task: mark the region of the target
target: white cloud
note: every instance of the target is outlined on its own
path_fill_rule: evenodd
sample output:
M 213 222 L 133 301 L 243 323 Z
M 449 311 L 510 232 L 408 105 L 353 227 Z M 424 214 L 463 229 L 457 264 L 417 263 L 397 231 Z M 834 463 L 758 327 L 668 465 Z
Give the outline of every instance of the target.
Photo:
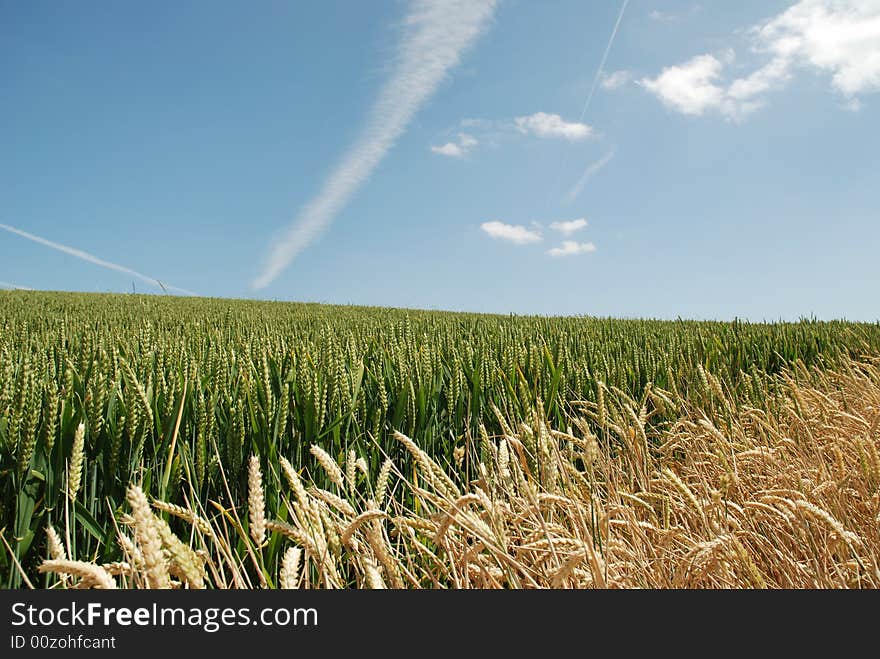
M 708 109 L 720 107 L 724 99 L 724 89 L 716 84 L 723 66 L 717 58 L 708 54 L 695 57 L 683 64 L 667 67 L 654 79 L 644 78 L 639 81 L 641 85 L 658 97 L 664 105 L 683 114 L 692 115 L 701 115 Z
M 788 61 L 783 58 L 775 58 L 767 64 L 746 77 L 736 79 L 731 83 L 726 92 L 728 97 L 737 101 L 745 101 L 770 90 L 778 84 L 790 79 L 790 69 Z
M 643 78 L 639 83 L 659 98 L 668 107 L 686 115 L 701 115 L 710 110 L 719 112 L 724 117 L 738 121 L 765 104 L 765 94 L 782 88 L 799 69 L 831 74 L 831 88 L 845 98 L 844 108 L 857 110 L 860 106 L 858 95 L 880 91 L 880 0 L 802 0 L 785 11 L 747 30 L 756 53 L 770 55 L 770 59 L 750 74 L 725 83 L 721 81 L 723 65 L 732 63 L 732 53 L 723 62 L 710 54 L 700 55 L 682 64 L 664 68 L 656 78 Z
M 542 237 L 539 231 L 535 230 L 531 230 L 524 226 L 520 225 L 512 225 L 497 221 L 491 221 L 480 224 L 480 228 L 492 238 L 509 241 L 520 245 L 533 243 L 542 241 Z
M 830 74 L 832 87 L 845 96 L 850 97 L 860 94 L 880 91 L 880 0 L 803 0 L 777 16 L 752 30 L 761 49 L 770 52 L 777 58 Z
M 584 218 L 579 218 L 579 219 L 568 221 L 554 221 L 548 226 L 553 230 L 563 234 L 563 235 L 568 236 L 588 226 L 588 221 Z
M 0 224 L 0 228 L 11 233 L 93 264 L 128 275 L 160 288 L 164 291 L 174 291 L 193 296 L 198 295 L 189 290 L 166 284 L 155 278 L 118 264 L 106 261 L 84 251 L 63 244 L 57 243 L 6 224 Z
M 361 136 L 326 180 L 319 194 L 302 209 L 294 223 L 273 239 L 273 245 L 260 273 L 251 284 L 257 289 L 264 288 L 277 278 L 301 252 L 328 227 L 405 131 L 413 117 L 447 77 L 450 70 L 459 63 L 463 54 L 486 29 L 497 5 L 497 0 L 413 0 L 403 22 L 403 36 L 396 50 L 395 67 L 391 76 L 382 88 Z
M 546 252 L 553 257 L 560 257 L 591 253 L 596 251 L 596 247 L 592 242 L 578 243 L 575 241 L 566 240 L 558 247 L 554 247 Z
M 536 222 L 531 223 L 531 228 L 521 225 L 512 225 L 497 221 L 492 221 L 481 224 L 480 228 L 493 239 L 503 240 L 520 245 L 524 245 L 542 242 L 543 238 L 541 233 L 542 225 Z M 552 257 L 560 257 L 591 253 L 597 250 L 593 242 L 579 242 L 572 240 L 563 240 L 560 245 L 547 250 L 546 253 Z M 551 222 L 548 228 L 567 237 L 587 227 L 588 223 L 584 217 L 573 220 Z
M 470 150 L 478 144 L 478 140 L 466 133 L 459 133 L 457 142 L 449 142 L 440 146 L 431 146 L 430 148 L 433 153 L 450 157 L 460 158 L 465 156 Z
M 736 79 L 728 85 L 719 84 L 724 63 L 714 56 L 708 54 L 695 57 L 681 65 L 664 68 L 656 79 L 641 79 L 640 84 L 658 97 L 666 106 L 683 114 L 699 116 L 709 111 L 717 111 L 727 119 L 739 121 L 763 105 L 763 100 L 759 96 L 787 79 L 790 75 L 788 63 L 780 59 L 775 59 L 746 77 Z M 732 55 L 729 51 L 721 56 L 728 64 L 733 60 Z
M 616 146 L 610 150 L 610 151 L 597 161 L 590 164 L 568 192 L 565 199 L 570 203 L 579 196 L 591 178 L 609 163 L 616 156 Z
M 550 114 L 543 112 L 538 112 L 532 115 L 515 118 L 515 124 L 519 131 L 525 134 L 530 133 L 539 137 L 550 138 L 562 138 L 572 141 L 582 140 L 591 136 L 593 132 L 592 127 L 583 123 L 565 121 L 559 114 Z
M 616 90 L 628 84 L 632 79 L 632 73 L 627 70 L 619 70 L 611 73 L 603 75 L 601 85 L 604 90 Z

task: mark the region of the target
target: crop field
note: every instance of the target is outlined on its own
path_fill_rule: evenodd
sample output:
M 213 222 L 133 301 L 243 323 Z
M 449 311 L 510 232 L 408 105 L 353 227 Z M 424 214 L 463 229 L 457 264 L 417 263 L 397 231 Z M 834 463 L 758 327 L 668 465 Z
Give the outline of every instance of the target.
M 195 298 L 16 291 L 0 293 L 0 568 L 4 587 L 692 587 L 880 587 L 880 325 L 839 322 L 754 323 L 511 316 Z

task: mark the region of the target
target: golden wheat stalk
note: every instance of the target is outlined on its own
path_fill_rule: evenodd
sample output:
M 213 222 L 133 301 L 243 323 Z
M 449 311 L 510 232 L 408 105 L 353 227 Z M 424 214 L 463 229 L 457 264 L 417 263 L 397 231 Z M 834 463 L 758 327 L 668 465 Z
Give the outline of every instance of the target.
M 135 535 L 144 563 L 148 585 L 152 588 L 161 588 L 166 589 L 171 587 L 170 579 L 167 566 L 162 551 L 162 540 L 149 504 L 141 487 L 136 485 L 132 485 L 128 487 L 127 497 L 134 523 Z
M 43 561 L 39 568 L 40 573 L 50 572 L 66 574 L 79 577 L 83 586 L 88 588 L 109 589 L 116 589 L 116 584 L 111 575 L 102 567 L 93 563 L 73 560 L 61 560 L 52 559 Z

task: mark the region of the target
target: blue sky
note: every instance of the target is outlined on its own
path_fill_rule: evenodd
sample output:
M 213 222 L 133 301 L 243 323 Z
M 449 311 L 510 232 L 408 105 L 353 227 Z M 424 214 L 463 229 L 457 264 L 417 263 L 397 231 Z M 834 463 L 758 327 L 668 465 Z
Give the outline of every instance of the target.
M 513 313 L 772 320 L 802 317 L 880 320 L 880 194 L 880 0 L 801 0 L 713 3 L 637 0 L 618 2 L 491 0 L 360 2 L 57 2 L 0 0 L 0 263 L 0 285 L 64 290 L 161 292 L 152 280 L 201 295 Z

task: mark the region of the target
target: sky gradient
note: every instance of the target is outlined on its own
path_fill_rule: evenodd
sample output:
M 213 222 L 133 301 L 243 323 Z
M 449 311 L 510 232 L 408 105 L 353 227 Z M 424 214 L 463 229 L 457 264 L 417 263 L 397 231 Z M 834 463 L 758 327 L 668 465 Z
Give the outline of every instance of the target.
M 880 0 L 749 1 L 738 3 L 481 0 L 292 3 L 288 2 L 0 2 L 0 288 L 162 293 L 530 314 L 771 320 L 807 317 L 880 320 L 880 108 Z

